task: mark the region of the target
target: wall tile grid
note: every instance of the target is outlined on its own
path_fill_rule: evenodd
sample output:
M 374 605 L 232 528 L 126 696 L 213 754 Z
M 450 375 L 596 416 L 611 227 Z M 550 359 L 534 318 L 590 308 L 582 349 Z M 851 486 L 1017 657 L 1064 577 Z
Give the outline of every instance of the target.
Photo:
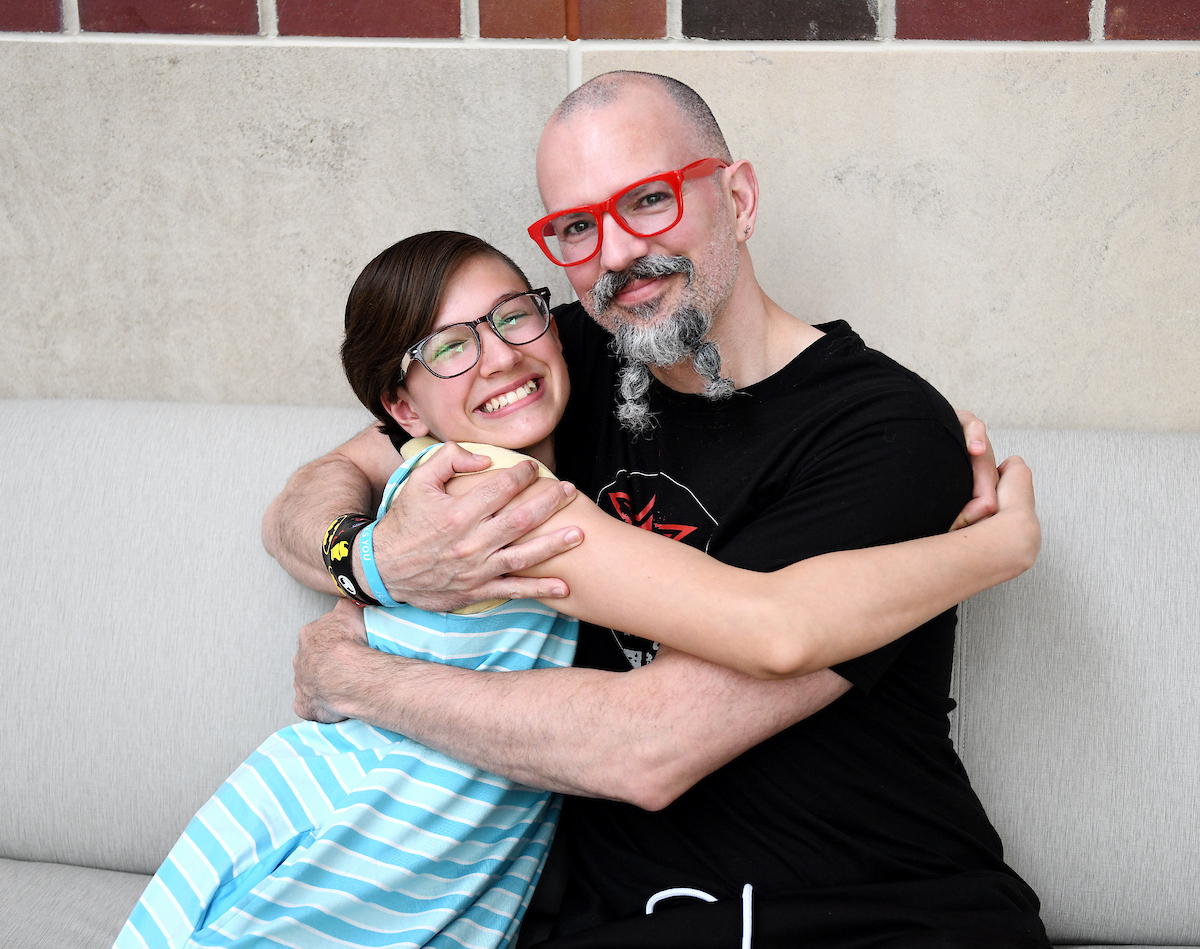
M 870 40 L 878 37 L 878 0 L 738 0 L 682 0 L 682 27 L 684 38 L 708 40 Z M 896 39 L 1047 41 L 1086 41 L 1092 0 L 895 0 Z M 481 38 L 661 39 L 667 35 L 667 0 L 477 0 Z M 460 37 L 460 0 L 423 0 L 419 4 L 384 0 L 277 0 L 277 30 L 281 36 L 456 38 Z M 251 35 L 271 30 L 259 22 L 258 0 L 77 0 L 81 30 L 91 32 Z M 1200 40 L 1200 0 L 1105 0 L 1105 38 L 1125 40 Z M 63 0 L 0 0 L 0 32 L 57 32 L 63 28 Z

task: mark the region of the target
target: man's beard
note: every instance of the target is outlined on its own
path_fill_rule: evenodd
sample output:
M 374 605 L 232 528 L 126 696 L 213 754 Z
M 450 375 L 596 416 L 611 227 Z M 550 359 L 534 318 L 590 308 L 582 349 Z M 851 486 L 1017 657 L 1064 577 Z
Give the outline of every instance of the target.
M 695 371 L 707 380 L 702 394 L 711 401 L 729 398 L 736 391 L 732 380 L 720 375 L 721 361 L 718 345 L 707 339 L 715 318 L 711 306 L 706 307 L 686 293 L 674 313 L 652 323 L 661 303 L 657 299 L 627 308 L 628 318 L 614 319 L 609 309 L 613 297 L 633 279 L 660 277 L 681 272 L 686 278 L 685 290 L 692 285 L 696 270 L 690 258 L 679 256 L 649 255 L 633 261 L 625 271 L 604 273 L 588 294 L 589 309 L 594 318 L 613 333 L 612 349 L 625 363 L 620 372 L 616 414 L 623 428 L 635 434 L 647 434 L 654 426 L 654 417 L 649 408 L 647 397 L 652 377 L 649 366 L 670 367 L 690 357 Z

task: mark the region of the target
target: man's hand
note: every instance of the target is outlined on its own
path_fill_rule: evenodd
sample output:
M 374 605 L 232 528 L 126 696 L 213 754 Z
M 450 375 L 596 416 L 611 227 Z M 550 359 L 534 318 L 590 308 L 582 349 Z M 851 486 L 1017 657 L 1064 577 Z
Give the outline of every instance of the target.
M 579 528 L 566 528 L 526 541 L 519 540 L 572 500 L 575 488 L 569 483 L 538 479 L 536 466 L 530 461 L 480 478 L 464 496 L 452 497 L 444 487 L 456 472 L 476 472 L 486 468 L 489 460 L 449 443 L 413 472 L 373 535 L 376 563 L 390 596 L 426 610 L 445 611 L 489 599 L 548 598 L 565 596 L 568 591 L 563 580 L 507 576 L 577 546 L 583 538 Z M 536 487 L 518 500 L 518 495 L 537 482 Z
M 346 681 L 349 660 L 356 651 L 368 649 L 362 609 L 350 601 L 342 599 L 332 611 L 300 629 L 298 651 L 293 660 L 295 697 L 293 707 L 296 714 L 303 719 L 326 723 L 341 721 L 347 718 L 332 707 L 339 696 L 354 688 L 354 683 Z
M 997 486 L 999 478 L 992 446 L 987 436 L 985 424 L 972 413 L 964 410 L 955 410 L 962 427 L 968 452 L 971 457 L 974 480 L 972 498 L 957 517 L 949 530 L 963 528 L 995 513 L 997 509 Z

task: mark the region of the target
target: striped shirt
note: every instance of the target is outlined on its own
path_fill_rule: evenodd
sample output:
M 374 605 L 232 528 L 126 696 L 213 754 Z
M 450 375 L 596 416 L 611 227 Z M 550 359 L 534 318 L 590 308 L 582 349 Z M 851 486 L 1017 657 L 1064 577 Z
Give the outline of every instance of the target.
M 559 798 L 460 763 L 401 735 L 352 720 L 330 725 L 303 721 L 268 738 L 200 809 L 151 881 L 117 939 L 114 949 L 273 945 L 293 947 L 431 947 L 497 949 L 513 941 L 548 851 L 561 805 Z M 427 612 L 405 605 L 364 611 L 370 646 L 383 651 L 473 669 L 500 671 L 568 666 L 574 655 L 577 622 L 536 602 L 522 599 L 469 615 Z M 408 461 L 392 478 L 401 482 L 415 465 Z

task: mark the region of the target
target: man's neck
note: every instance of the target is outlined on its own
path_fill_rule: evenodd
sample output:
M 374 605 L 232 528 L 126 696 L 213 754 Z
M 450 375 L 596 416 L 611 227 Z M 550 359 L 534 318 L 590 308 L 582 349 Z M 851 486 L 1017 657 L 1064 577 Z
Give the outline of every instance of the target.
M 738 286 L 717 315 L 708 338 L 717 345 L 721 358 L 721 375 L 732 379 L 737 390 L 754 385 L 779 371 L 823 334 L 815 328 L 786 312 L 765 294 L 752 276 L 743 286 Z M 667 387 L 682 393 L 701 393 L 709 380 L 695 370 L 690 359 L 670 366 L 650 366 L 653 375 Z

